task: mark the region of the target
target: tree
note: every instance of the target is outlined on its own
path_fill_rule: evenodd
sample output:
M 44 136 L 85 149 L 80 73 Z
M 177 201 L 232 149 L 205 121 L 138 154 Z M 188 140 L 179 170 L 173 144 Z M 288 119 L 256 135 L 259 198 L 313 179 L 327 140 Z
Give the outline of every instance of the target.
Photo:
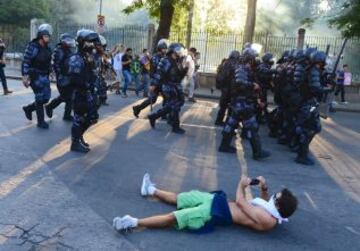
M 253 37 L 255 28 L 256 20 L 256 14 L 257 0 L 248 0 L 247 3 L 248 3 L 247 10 L 247 14 L 244 32 L 244 43 L 253 41 Z
M 191 41 L 192 33 L 193 17 L 195 4 L 194 0 L 190 0 L 189 8 L 188 13 L 187 29 L 186 46 L 188 48 L 190 47 Z
M 145 1 L 139 0 L 134 0 L 132 4 L 123 10 L 124 13 L 129 14 L 134 12 L 135 10 L 145 8 L 149 11 L 150 16 L 154 18 L 159 22 L 159 26 L 156 33 L 156 37 L 154 40 L 154 44 L 162 38 L 169 38 L 170 32 L 171 27 L 174 16 L 179 15 L 183 16 L 187 9 L 189 5 L 189 0 L 149 0 Z
M 25 27 L 30 25 L 30 20 L 35 17 L 40 18 L 49 18 L 49 1 L 43 0 L 0 0 L 0 24 L 7 24 L 16 25 L 21 27 Z
M 358 0 L 350 0 L 343 4 L 342 9 L 339 15 L 329 20 L 330 25 L 334 26 L 338 29 L 342 31 L 343 35 L 348 38 L 355 37 L 360 37 L 360 19 L 359 15 L 360 11 L 360 1 Z

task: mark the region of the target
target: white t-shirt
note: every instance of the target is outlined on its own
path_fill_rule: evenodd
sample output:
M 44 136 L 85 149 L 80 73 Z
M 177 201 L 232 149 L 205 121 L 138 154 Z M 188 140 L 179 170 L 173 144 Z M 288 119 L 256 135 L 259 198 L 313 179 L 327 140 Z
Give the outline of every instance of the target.
M 352 74 L 349 72 L 344 72 L 344 85 L 351 85 L 352 81 Z
M 186 74 L 188 78 L 192 78 L 195 70 L 195 63 L 191 55 L 187 55 L 185 62 L 185 64 L 188 68 L 188 70 L 187 74 Z
M 114 57 L 114 62 L 113 67 L 115 71 L 121 71 L 122 69 L 122 59 L 123 53 L 119 52 L 121 53 L 117 53 Z

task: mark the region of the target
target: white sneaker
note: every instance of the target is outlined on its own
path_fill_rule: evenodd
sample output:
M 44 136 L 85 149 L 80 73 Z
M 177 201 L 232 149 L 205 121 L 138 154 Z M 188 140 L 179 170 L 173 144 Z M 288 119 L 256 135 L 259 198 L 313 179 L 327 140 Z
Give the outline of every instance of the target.
M 347 105 L 349 103 L 346 101 L 344 102 L 342 102 L 342 104 Z
M 116 223 L 117 221 L 121 219 L 120 217 L 116 217 L 113 219 L 113 223 L 112 225 L 115 229 Z
M 131 229 L 132 228 L 136 228 L 138 224 L 138 219 L 130 216 L 131 215 L 126 215 L 122 217 L 115 217 L 113 221 L 113 225 L 114 229 L 118 231 Z
M 142 184 L 141 187 L 141 195 L 144 196 L 150 196 L 154 194 L 155 188 L 155 184 L 152 183 L 150 179 L 150 175 L 147 173 L 146 173 L 143 178 Z

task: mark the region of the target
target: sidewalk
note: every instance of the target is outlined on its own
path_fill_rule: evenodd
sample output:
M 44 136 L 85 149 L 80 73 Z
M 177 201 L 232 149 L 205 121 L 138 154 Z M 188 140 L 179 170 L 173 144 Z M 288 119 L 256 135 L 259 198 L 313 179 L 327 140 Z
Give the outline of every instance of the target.
M 220 95 L 221 95 L 220 91 L 216 89 L 203 88 L 199 87 L 201 88 L 195 90 L 195 97 L 199 98 L 210 99 L 219 99 Z M 337 103 L 334 107 L 336 111 L 351 112 L 353 112 L 360 113 L 360 103 L 351 103 L 344 105 L 346 104 Z M 21 79 L 21 74 L 20 69 L 8 67 L 5 70 L 8 79 Z M 129 90 L 133 90 L 133 86 L 129 86 Z M 271 104 L 272 97 L 269 98 Z

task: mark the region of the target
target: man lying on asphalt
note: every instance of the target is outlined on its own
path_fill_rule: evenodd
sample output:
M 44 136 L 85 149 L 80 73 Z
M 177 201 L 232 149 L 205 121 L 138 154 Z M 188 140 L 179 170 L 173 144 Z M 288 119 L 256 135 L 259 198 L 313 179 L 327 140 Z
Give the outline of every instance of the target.
M 145 174 L 142 182 L 141 191 L 141 196 L 152 196 L 159 199 L 164 202 L 172 205 L 176 205 L 178 210 L 168 214 L 139 219 L 126 215 L 122 217 L 115 217 L 113 221 L 113 226 L 117 231 L 130 229 L 139 227 L 154 228 L 164 228 L 173 226 L 180 230 L 184 229 L 193 230 L 197 232 L 209 232 L 217 225 L 226 225 L 235 224 L 247 227 L 259 231 L 268 231 L 274 228 L 276 225 L 288 220 L 287 218 L 293 214 L 297 207 L 297 199 L 288 189 L 284 189 L 277 193 L 269 197 L 266 182 L 264 177 L 260 176 L 255 179 L 251 179 L 245 176 L 242 177 L 238 185 L 236 193 L 236 201 L 228 201 L 224 192 L 218 191 L 211 193 L 202 192 L 195 190 L 188 192 L 178 194 L 158 189 L 150 180 L 149 174 Z M 245 188 L 251 185 L 258 185 L 261 193 L 261 198 L 256 198 L 250 201 L 245 198 Z

